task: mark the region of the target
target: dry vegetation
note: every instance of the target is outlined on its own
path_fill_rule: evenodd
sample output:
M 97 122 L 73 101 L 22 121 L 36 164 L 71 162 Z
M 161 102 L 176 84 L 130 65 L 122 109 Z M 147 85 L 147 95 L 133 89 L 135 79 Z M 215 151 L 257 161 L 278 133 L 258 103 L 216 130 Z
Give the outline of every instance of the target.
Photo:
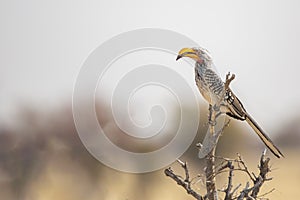
M 64 200 L 99 199 L 107 200 L 122 199 L 134 200 L 141 199 L 193 199 L 181 188 L 175 185 L 173 181 L 165 177 L 163 170 L 142 175 L 121 173 L 106 167 L 92 157 L 83 146 L 76 132 L 73 121 L 71 107 L 65 107 L 49 113 L 36 112 L 29 109 L 21 111 L 14 127 L 0 127 L 0 198 L 7 200 L 21 199 L 28 200 L 35 200 L 60 199 Z M 289 142 L 288 137 L 275 142 L 283 149 L 286 158 L 282 159 L 272 158 L 270 162 L 272 171 L 270 175 L 273 179 L 262 187 L 262 194 L 276 188 L 273 192 L 266 196 L 271 199 L 297 199 L 298 195 L 297 189 L 300 184 L 300 173 L 299 146 L 300 142 L 294 145 L 295 141 Z M 258 172 L 257 166 L 262 148 L 254 145 L 248 141 L 259 142 L 254 139 L 248 140 L 248 134 L 237 127 L 232 123 L 221 138 L 217 151 L 217 155 L 235 158 L 237 151 L 242 155 L 248 166 L 250 171 Z M 192 182 L 192 187 L 200 193 L 205 190 L 201 176 L 196 176 L 203 173 L 203 163 L 195 158 L 197 154 L 196 142 L 202 140 L 199 135 L 195 142 L 181 159 L 187 161 L 190 165 L 190 177 L 196 177 Z M 99 105 L 99 119 L 108 123 L 110 119 L 106 117 L 104 108 Z M 245 180 L 244 174 L 236 173 L 234 177 L 234 185 Z M 227 176 L 220 175 L 218 187 L 222 187 L 227 180 Z M 175 163 L 171 166 L 174 171 L 182 171 L 181 167 Z M 232 145 L 232 141 L 242 141 L 237 145 Z M 199 132 L 205 129 L 205 125 L 201 124 Z M 296 131 L 286 135 L 300 134 Z

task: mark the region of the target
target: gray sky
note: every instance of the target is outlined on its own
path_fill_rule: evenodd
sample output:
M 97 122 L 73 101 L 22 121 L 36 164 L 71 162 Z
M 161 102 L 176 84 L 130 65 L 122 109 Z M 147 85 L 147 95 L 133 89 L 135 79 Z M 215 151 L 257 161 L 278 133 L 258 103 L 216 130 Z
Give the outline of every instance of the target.
M 0 36 L 0 119 L 8 119 L 17 110 L 19 105 L 45 106 L 44 102 L 53 106 L 61 104 L 71 100 L 73 85 L 77 74 L 83 62 L 94 49 L 108 39 L 123 32 L 145 27 L 168 29 L 186 35 L 211 52 L 218 70 L 222 77 L 229 71 L 235 73 L 237 77 L 231 86 L 235 92 L 244 103 L 248 111 L 269 130 L 275 130 L 282 120 L 291 116 L 296 116 L 300 108 L 299 72 L 300 62 L 299 56 L 300 48 L 300 24 L 299 1 L 281 1 L 277 0 L 259 1 L 206 1 L 196 0 L 186 1 L 172 0 L 160 1 L 156 0 L 148 1 L 40 1 L 13 1 L 0 1 L 0 23 L 1 27 Z

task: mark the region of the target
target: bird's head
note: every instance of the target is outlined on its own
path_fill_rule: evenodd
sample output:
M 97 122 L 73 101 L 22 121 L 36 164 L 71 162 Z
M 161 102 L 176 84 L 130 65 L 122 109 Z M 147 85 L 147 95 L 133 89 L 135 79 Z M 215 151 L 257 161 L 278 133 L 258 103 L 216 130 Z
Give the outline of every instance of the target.
M 206 50 L 202 48 L 198 47 L 199 48 L 184 48 L 180 50 L 176 59 L 177 60 L 183 57 L 187 57 L 191 58 L 197 62 L 200 63 L 211 61 L 211 58 L 207 50 Z

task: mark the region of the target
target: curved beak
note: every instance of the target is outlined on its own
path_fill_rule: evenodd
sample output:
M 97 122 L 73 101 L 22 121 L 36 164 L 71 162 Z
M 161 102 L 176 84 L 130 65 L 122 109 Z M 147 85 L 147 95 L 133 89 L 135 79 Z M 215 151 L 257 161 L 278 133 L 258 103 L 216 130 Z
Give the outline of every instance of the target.
M 176 59 L 176 61 L 180 59 L 181 57 L 182 59 L 182 55 L 178 55 Z
M 176 59 L 176 61 L 183 57 L 187 57 L 191 58 L 195 60 L 198 60 L 199 58 L 196 51 L 194 49 L 190 48 L 184 48 L 180 50 Z

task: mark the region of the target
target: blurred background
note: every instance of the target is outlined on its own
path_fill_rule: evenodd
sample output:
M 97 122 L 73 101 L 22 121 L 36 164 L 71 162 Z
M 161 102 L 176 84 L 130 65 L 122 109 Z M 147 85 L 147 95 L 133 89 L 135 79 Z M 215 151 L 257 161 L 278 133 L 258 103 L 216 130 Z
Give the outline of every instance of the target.
M 145 174 L 129 174 L 116 171 L 103 165 L 89 154 L 78 137 L 73 120 L 72 111 L 72 97 L 73 85 L 81 66 L 90 53 L 102 43 L 114 36 L 123 32 L 146 27 L 168 29 L 186 35 L 207 49 L 212 53 L 218 71 L 223 78 L 228 71 L 235 72 L 237 79 L 230 85 L 242 101 L 247 109 L 264 128 L 287 157 L 280 160 L 271 155 L 272 170 L 271 176 L 275 179 L 263 186 L 264 193 L 274 188 L 277 189 L 267 196 L 271 199 L 294 199 L 298 196 L 297 189 L 300 184 L 300 113 L 300 95 L 299 84 L 300 60 L 298 54 L 300 50 L 300 18 L 298 1 L 217 1 L 135 1 L 89 1 L 14 1 L 0 1 L 0 67 L 0 195 L 1 199 L 104 199 L 191 199 L 186 192 L 163 174 L 163 170 Z M 243 123 L 232 121 L 221 138 L 218 148 L 218 155 L 235 158 L 237 152 L 243 156 L 251 171 L 256 172 L 258 162 L 263 146 L 252 130 Z M 203 173 L 203 161 L 197 159 L 197 151 L 195 144 L 203 139 L 207 126 L 207 106 L 201 97 L 198 98 L 202 113 L 197 138 L 180 160 L 188 161 L 193 176 Z M 120 132 L 109 113 L 110 108 L 104 97 L 97 102 L 97 113 L 100 124 L 104 125 L 119 142 L 123 142 L 118 137 Z M 193 68 L 186 68 L 186 75 L 193 84 Z M 198 192 L 205 191 L 200 179 L 194 186 Z M 182 173 L 175 162 L 172 166 L 176 172 Z M 181 107 L 187 110 L 193 109 L 187 104 Z M 236 184 L 243 179 L 236 174 Z

